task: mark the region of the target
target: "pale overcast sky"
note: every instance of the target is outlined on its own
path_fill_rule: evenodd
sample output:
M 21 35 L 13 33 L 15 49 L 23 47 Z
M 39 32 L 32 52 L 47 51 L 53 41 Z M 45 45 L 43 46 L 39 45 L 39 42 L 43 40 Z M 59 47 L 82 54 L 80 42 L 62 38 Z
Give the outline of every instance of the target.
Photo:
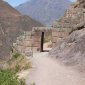
M 14 7 L 19 5 L 20 4 L 21 4 L 27 1 L 31 1 L 29 0 L 3 0 L 6 1 L 11 5 Z M 73 2 L 77 0 L 69 0 Z

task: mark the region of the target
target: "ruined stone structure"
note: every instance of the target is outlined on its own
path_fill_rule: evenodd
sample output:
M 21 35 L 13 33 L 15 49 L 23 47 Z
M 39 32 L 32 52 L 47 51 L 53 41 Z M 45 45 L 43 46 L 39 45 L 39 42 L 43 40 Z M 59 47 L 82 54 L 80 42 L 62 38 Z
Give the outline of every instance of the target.
M 61 42 L 61 38 L 62 39 L 69 35 L 69 33 L 67 29 L 70 29 L 68 28 L 60 28 L 46 27 L 35 27 L 32 29 L 33 35 L 32 37 L 33 43 L 32 49 L 33 47 L 35 49 L 36 46 L 37 48 L 36 47 L 37 51 L 40 51 L 41 49 L 41 44 L 42 40 L 41 42 L 42 32 L 44 32 L 45 34 L 49 32 L 51 33 L 50 36 L 51 34 L 52 47 L 54 47 L 56 43 L 57 44 L 60 40 Z M 34 49 L 34 51 L 35 51 L 35 50 Z
M 50 33 L 51 37 L 52 45 L 53 48 L 60 40 L 61 42 L 61 38 L 62 39 L 69 35 L 69 31 L 68 33 L 69 28 L 60 28 L 46 27 L 34 27 L 33 26 L 32 31 L 28 32 L 24 32 L 24 34 L 17 38 L 17 40 L 15 44 L 14 42 L 14 47 L 21 53 L 26 56 L 32 56 L 32 53 L 35 52 L 41 52 L 42 50 L 42 45 L 41 47 L 42 39 L 42 33 L 46 34 Z
M 69 8 L 66 12 L 64 16 L 65 17 L 63 17 L 59 20 L 56 21 L 53 25 L 53 27 L 33 27 L 31 32 L 25 32 L 24 35 L 23 35 L 19 37 L 18 37 L 17 41 L 15 45 L 16 49 L 17 49 L 22 53 L 28 56 L 30 56 L 28 55 L 33 52 L 40 51 L 38 52 L 42 51 L 42 45 L 41 47 L 42 43 L 42 39 L 43 41 L 42 36 L 43 34 L 47 34 L 48 32 L 52 34 L 49 35 L 51 35 L 52 47 L 56 45 L 57 46 L 56 44 L 61 41 L 61 39 L 65 38 L 67 36 L 73 32 L 73 31 L 78 30 L 79 30 L 85 27 L 85 0 L 79 0 Z

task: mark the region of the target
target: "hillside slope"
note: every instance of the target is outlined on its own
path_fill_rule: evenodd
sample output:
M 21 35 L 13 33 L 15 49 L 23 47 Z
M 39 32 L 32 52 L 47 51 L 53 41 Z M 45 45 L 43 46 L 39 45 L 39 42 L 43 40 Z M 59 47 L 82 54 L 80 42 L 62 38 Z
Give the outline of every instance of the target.
M 37 20 L 42 23 L 46 25 L 49 25 L 53 23 L 53 21 L 56 21 L 54 20 L 61 18 L 59 17 L 63 16 L 64 12 L 67 10 L 71 3 L 72 2 L 70 2 L 67 0 L 32 0 L 27 2 L 23 4 L 22 4 L 15 8 L 18 10 L 18 11 L 25 15 L 29 15 L 30 16 L 36 20 Z
M 1 0 L 0 1 L 0 16 L 3 15 L 11 15 L 9 14 L 14 15 L 22 15 L 20 13 L 8 4 L 8 3 Z
M 60 20 L 58 21 L 62 24 L 63 23 L 72 23 L 70 24 L 74 27 L 71 29 L 73 29 L 72 33 L 66 38 L 64 39 L 60 42 L 50 51 L 50 55 L 51 57 L 55 57 L 57 59 L 61 62 L 65 64 L 66 66 L 70 66 L 76 69 L 81 72 L 84 72 L 85 74 L 85 0 L 78 0 L 78 2 L 71 8 L 73 9 L 70 9 L 68 14 L 66 12 L 66 15 Z M 68 17 L 66 16 L 68 15 Z
M 24 16 L 22 15 L 18 12 L 12 7 L 7 3 L 3 1 L 0 1 L 0 11 L 1 9 L 0 14 L 0 59 L 3 59 L 8 58 L 7 55 L 8 57 L 11 49 L 11 47 L 13 43 L 19 35 L 23 33 L 25 31 L 33 30 L 32 29 L 32 27 L 39 26 L 43 26 L 43 25 L 35 20 L 32 19 L 32 18 L 28 16 Z

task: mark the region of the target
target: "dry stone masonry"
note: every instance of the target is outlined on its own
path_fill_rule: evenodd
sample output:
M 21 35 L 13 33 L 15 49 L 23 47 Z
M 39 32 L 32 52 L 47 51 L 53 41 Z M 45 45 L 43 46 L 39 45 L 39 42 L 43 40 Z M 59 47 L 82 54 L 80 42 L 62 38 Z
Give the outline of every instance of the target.
M 69 32 L 66 30 L 69 28 L 64 28 L 60 29 L 62 28 L 56 28 L 58 29 L 51 27 L 34 27 L 33 26 L 32 31 L 26 32 L 28 31 L 24 32 L 24 34 L 18 37 L 16 43 L 13 44 L 13 45 L 15 48 L 16 49 L 21 53 L 26 56 L 30 56 L 28 57 L 32 56 L 33 52 L 40 52 L 41 48 L 41 36 L 42 32 L 45 32 L 43 33 L 48 34 L 48 32 L 52 34 L 49 35 L 51 35 L 52 47 L 56 45 L 55 44 L 59 42 L 64 38 L 69 35 Z

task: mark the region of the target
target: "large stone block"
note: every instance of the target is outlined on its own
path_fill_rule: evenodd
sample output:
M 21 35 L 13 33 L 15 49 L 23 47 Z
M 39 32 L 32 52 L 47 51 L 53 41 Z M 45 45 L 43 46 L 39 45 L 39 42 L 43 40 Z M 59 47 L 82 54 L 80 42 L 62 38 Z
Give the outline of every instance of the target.
M 30 41 L 24 41 L 23 44 L 23 46 L 27 47 L 31 47 L 32 46 L 32 42 Z
M 34 47 L 40 47 L 40 42 L 35 42 L 31 45 Z
M 32 39 L 34 42 L 40 42 L 41 40 L 41 36 L 33 36 Z

